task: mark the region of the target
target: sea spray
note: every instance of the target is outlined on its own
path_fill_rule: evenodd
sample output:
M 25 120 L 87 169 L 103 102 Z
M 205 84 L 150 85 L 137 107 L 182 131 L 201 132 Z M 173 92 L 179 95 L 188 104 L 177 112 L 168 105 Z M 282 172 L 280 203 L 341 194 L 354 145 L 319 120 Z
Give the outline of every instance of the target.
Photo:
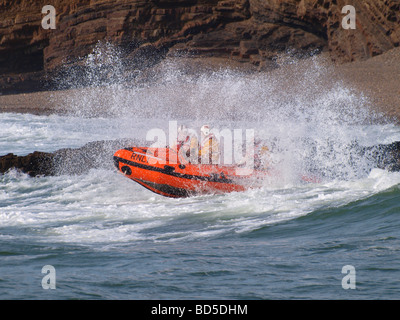
M 276 61 L 280 68 L 266 72 L 247 72 L 232 68 L 221 68 L 213 71 L 190 68 L 178 58 L 168 58 L 148 70 L 137 70 L 127 65 L 120 50 L 110 44 L 100 42 L 82 62 L 84 71 L 80 77 L 65 77 L 61 82 L 61 86 L 68 86 L 70 90 L 63 104 L 68 114 L 81 117 L 102 117 L 118 121 L 122 136 L 125 129 L 127 135 L 133 134 L 126 130 L 133 121 L 140 124 L 134 134 L 145 136 L 152 128 L 163 128 L 167 134 L 168 121 L 178 121 L 197 131 L 203 123 L 208 123 L 218 130 L 253 129 L 258 138 L 265 140 L 276 160 L 275 164 L 290 183 L 297 180 L 304 174 L 326 179 L 350 179 L 367 175 L 374 163 L 357 152 L 358 140 L 362 139 L 369 144 L 377 143 L 372 135 L 366 138 L 365 126 L 372 125 L 377 118 L 367 98 L 347 85 L 344 80 L 335 75 L 333 65 L 322 55 L 314 55 L 306 59 L 298 59 L 284 54 Z M 192 65 L 197 63 L 194 58 Z

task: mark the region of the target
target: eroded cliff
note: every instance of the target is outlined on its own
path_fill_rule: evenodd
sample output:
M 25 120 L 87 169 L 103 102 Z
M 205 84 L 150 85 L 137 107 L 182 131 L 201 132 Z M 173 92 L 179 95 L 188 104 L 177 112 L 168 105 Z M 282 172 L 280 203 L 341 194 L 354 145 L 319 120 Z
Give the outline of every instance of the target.
M 135 57 L 139 56 L 154 63 L 165 56 L 187 54 L 204 57 L 209 56 L 231 59 L 261 67 L 268 67 L 278 54 L 289 50 L 294 53 L 329 51 L 333 60 L 340 63 L 366 59 L 398 46 L 400 42 L 400 3 L 396 0 L 223 0 L 59 0 L 16 1 L 0 0 L 0 85 L 2 93 L 42 89 L 42 81 L 45 74 L 50 73 L 66 63 L 78 63 L 80 58 L 88 54 L 99 41 L 107 41 L 120 47 L 127 61 L 135 61 Z M 56 29 L 42 29 L 41 22 L 44 16 L 41 12 L 43 5 L 52 4 L 56 10 Z M 341 23 L 344 16 L 341 9 L 346 5 L 353 5 L 356 10 L 356 29 L 343 29 Z

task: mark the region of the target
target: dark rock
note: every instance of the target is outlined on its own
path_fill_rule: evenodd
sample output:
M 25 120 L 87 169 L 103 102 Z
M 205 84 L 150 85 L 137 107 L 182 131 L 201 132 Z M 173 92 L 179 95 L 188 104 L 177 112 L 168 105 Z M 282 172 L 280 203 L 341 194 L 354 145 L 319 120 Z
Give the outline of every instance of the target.
M 55 174 L 53 166 L 53 155 L 50 153 L 46 153 L 36 151 L 32 153 L 25 156 L 18 156 L 11 153 L 7 155 L 0 157 L 0 173 L 4 173 L 11 169 L 17 169 L 31 176 L 44 175 L 53 175 Z
M 64 174 L 71 175 L 82 174 L 87 172 L 93 168 L 113 168 L 112 157 L 115 151 L 121 148 L 133 145 L 144 145 L 143 142 L 139 142 L 134 140 L 126 139 L 127 140 L 98 141 L 89 143 L 79 148 L 70 148 L 60 149 L 51 153 L 40 152 L 36 151 L 25 156 L 18 156 L 11 153 L 0 157 L 0 173 L 5 173 L 11 169 L 15 169 L 25 173 L 31 176 L 42 176 L 60 175 Z

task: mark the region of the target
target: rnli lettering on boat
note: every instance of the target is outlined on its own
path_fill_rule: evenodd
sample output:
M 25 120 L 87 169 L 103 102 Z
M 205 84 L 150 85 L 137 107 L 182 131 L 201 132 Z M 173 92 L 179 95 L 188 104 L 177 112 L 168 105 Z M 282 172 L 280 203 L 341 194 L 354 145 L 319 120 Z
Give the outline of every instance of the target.
M 136 161 L 145 162 L 147 163 L 146 155 L 145 154 L 141 154 L 134 152 L 133 152 L 131 156 L 131 159 Z

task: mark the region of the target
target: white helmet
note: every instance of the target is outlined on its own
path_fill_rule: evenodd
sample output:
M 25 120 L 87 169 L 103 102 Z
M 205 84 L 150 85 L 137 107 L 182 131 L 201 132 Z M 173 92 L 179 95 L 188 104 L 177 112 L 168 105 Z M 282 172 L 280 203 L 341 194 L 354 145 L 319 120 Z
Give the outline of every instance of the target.
M 179 142 L 185 141 L 188 135 L 188 130 L 186 126 L 185 125 L 181 125 L 179 126 L 177 131 L 178 135 L 177 137 Z
M 208 136 L 210 133 L 210 129 L 209 125 L 203 125 L 200 130 L 201 132 L 204 136 Z

